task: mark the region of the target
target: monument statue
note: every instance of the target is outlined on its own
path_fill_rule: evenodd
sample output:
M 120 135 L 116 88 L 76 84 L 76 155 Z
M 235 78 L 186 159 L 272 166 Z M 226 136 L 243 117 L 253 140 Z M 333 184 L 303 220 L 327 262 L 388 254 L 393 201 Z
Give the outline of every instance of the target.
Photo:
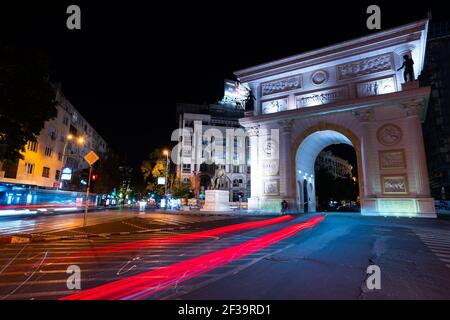
M 229 185 L 228 180 L 226 176 L 225 171 L 224 169 L 218 169 L 217 171 L 216 169 L 215 175 L 211 180 L 211 185 L 210 190 L 227 190 L 229 189 Z
M 205 202 L 203 207 L 201 211 L 219 212 L 230 211 L 229 194 L 229 182 L 224 169 L 216 169 L 214 177 L 211 180 L 211 184 L 209 190 L 205 190 Z
M 401 67 L 398 69 L 396 70 L 399 71 L 403 69 L 404 68 L 405 69 L 404 74 L 404 79 L 405 83 L 409 81 L 412 82 L 415 80 L 414 77 L 414 68 L 413 70 L 414 63 L 413 59 L 408 56 L 409 55 L 404 55 L 403 57 L 404 61 Z

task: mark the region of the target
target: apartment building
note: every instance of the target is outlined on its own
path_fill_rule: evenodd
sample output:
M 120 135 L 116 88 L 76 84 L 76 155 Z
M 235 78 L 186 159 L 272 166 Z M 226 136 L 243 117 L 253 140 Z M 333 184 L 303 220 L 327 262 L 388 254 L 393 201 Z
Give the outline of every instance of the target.
M 105 141 L 95 130 L 62 93 L 60 85 L 55 85 L 57 106 L 57 115 L 54 119 L 47 121 L 36 142 L 30 142 L 26 145 L 23 153 L 24 159 L 20 159 L 16 164 L 4 164 L 0 163 L 0 183 L 7 183 L 45 187 L 62 187 L 61 176 L 63 171 L 74 173 L 88 167 L 82 157 L 92 149 L 101 156 L 105 155 L 108 149 L 108 145 Z
M 180 162 L 177 167 L 177 176 L 184 182 L 190 181 L 196 196 L 201 198 L 204 193 L 211 185 L 211 181 L 217 169 L 224 169 L 228 182 L 230 194 L 230 201 L 246 201 L 250 194 L 249 142 L 247 137 L 240 138 L 232 134 L 240 129 L 244 133 L 243 129 L 239 124 L 238 119 L 244 117 L 244 110 L 220 104 L 201 105 L 197 104 L 177 104 L 177 115 L 179 122 L 179 128 L 189 133 L 183 138 Z M 219 136 L 209 137 L 204 133 L 209 132 L 221 132 Z M 196 124 L 201 126 L 201 132 L 194 133 Z M 208 146 L 217 146 L 222 145 L 220 149 L 215 147 L 208 151 Z

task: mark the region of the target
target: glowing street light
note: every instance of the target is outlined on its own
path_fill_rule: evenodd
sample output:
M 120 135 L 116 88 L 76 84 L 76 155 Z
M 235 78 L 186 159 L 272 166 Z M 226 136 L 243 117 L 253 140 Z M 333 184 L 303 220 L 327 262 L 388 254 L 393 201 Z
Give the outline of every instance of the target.
M 67 148 L 70 141 L 71 142 L 76 139 L 76 143 L 80 145 L 84 144 L 85 140 L 83 136 L 75 137 L 73 134 L 69 133 L 68 133 L 66 137 L 67 139 L 65 142 L 62 154 L 62 168 L 63 170 L 66 165 L 66 160 L 68 156 L 67 152 Z M 60 188 L 62 180 L 61 179 L 61 173 L 60 176 L 58 179 L 58 187 L 56 188 Z
M 167 156 L 166 157 L 166 170 L 165 187 L 165 195 L 167 198 L 168 189 L 168 178 L 169 162 L 169 151 L 167 150 L 163 150 L 163 155 Z

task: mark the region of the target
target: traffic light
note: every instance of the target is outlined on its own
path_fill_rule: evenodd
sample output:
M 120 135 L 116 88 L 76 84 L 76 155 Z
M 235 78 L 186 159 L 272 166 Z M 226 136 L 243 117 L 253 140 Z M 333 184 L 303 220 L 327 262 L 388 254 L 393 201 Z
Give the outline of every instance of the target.
M 80 184 L 86 186 L 88 182 L 89 175 L 89 171 L 88 169 L 84 169 L 80 171 Z
M 91 177 L 92 182 L 93 181 L 96 181 L 98 179 L 98 175 L 95 173 L 93 173 Z

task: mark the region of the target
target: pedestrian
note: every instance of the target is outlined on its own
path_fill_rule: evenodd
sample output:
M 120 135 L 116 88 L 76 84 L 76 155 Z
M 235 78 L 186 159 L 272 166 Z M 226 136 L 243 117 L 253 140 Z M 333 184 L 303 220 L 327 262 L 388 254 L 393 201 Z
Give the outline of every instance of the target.
M 288 204 L 286 200 L 283 200 L 281 203 L 281 209 L 282 209 L 281 211 L 282 213 L 286 213 L 288 208 Z

